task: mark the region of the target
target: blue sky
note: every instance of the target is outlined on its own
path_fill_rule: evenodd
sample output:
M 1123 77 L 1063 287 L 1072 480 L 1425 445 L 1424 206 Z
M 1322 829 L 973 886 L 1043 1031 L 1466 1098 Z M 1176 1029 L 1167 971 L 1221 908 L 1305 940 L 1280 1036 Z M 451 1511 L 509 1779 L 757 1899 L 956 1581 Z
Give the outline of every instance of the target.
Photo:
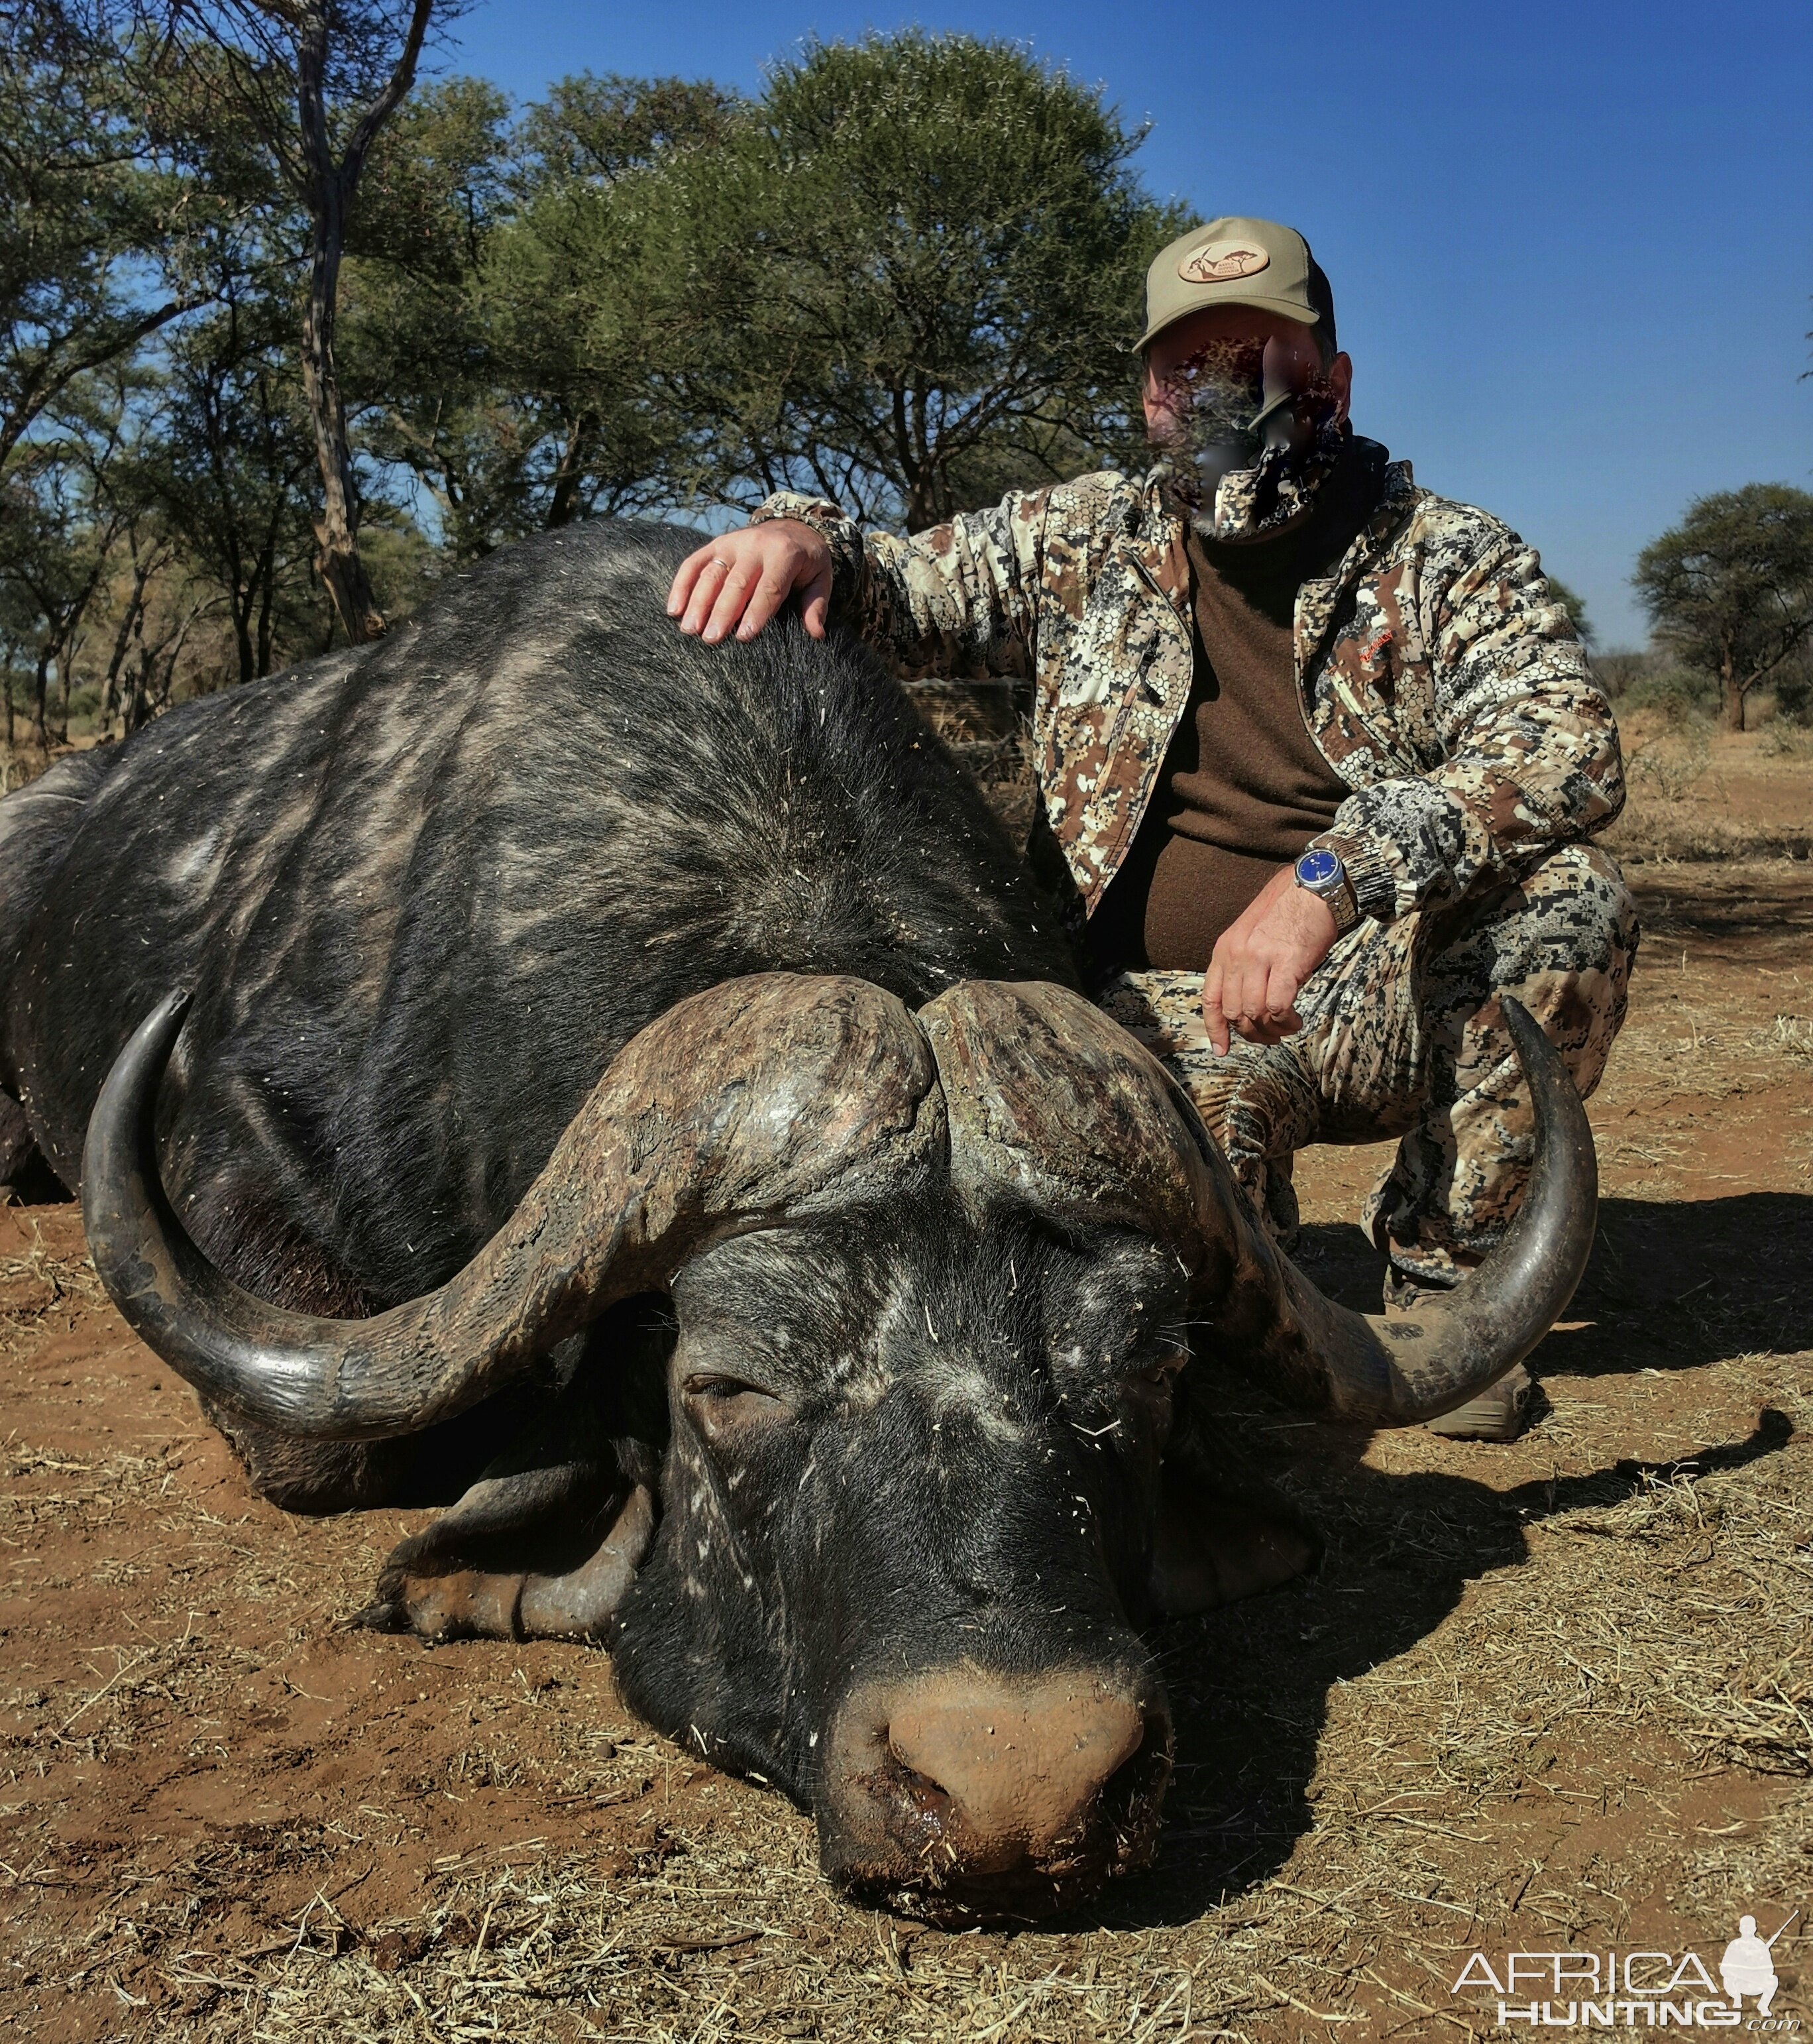
M 1138 165 L 1150 188 L 1200 210 L 1276 217 L 1304 230 L 1333 282 L 1342 343 L 1356 359 L 1355 422 L 1414 461 L 1420 481 L 1507 517 L 1586 598 L 1602 644 L 1640 643 L 1645 628 L 1627 584 L 1634 554 L 1700 494 L 1761 479 L 1813 485 L 1813 6 L 1528 1 L 1515 9 L 1470 4 L 1228 6 L 962 0 L 912 8 L 802 0 L 797 10 L 697 0 L 628 8 L 537 0 L 477 0 L 436 68 L 478 72 L 523 100 L 572 71 L 703 76 L 754 90 L 765 63 L 814 33 L 829 40 L 914 25 L 1011 38 L 1105 91 L 1128 120 L 1152 124 Z

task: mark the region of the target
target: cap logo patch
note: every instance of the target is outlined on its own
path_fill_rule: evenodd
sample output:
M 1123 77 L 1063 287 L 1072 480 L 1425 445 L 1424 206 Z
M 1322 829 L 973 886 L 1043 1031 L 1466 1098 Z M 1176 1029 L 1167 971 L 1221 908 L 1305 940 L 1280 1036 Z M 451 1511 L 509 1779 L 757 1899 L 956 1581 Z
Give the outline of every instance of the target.
M 1197 284 L 1242 280 L 1267 268 L 1270 259 L 1269 252 L 1251 242 L 1237 239 L 1220 239 L 1202 244 L 1178 260 L 1177 272 L 1184 281 Z

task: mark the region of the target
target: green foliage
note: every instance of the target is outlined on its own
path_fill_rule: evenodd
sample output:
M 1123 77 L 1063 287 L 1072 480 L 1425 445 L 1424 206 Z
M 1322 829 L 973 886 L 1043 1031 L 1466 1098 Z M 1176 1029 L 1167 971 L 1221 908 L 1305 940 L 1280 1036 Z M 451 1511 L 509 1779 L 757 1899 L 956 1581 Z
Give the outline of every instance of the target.
M 192 77 L 171 70 L 140 17 L 108 6 L 45 2 L 0 22 L 0 476 L 7 515 L 0 524 L 0 585 L 6 589 L 10 663 L 29 679 L 9 692 L 8 736 L 15 707 L 29 707 L 35 743 L 55 739 L 87 700 L 111 716 L 126 675 L 167 700 L 163 654 L 190 644 L 182 619 L 210 601 L 186 602 L 186 591 L 210 565 L 173 537 L 164 484 L 180 441 L 182 374 L 203 333 L 233 305 L 286 302 L 286 277 L 264 254 L 284 203 L 244 129 L 221 121 Z M 295 382 L 293 360 L 275 371 L 286 390 Z M 223 444 L 234 461 L 244 450 L 231 435 Z
M 0 551 L 0 637 L 39 724 L 53 697 L 129 725 L 178 693 L 262 674 L 326 642 L 322 565 L 363 519 L 374 613 L 404 613 L 440 567 L 585 515 L 734 505 L 785 482 L 835 493 L 859 516 L 912 524 L 1102 463 L 1142 461 L 1132 357 L 1145 264 L 1183 218 L 1150 199 L 1131 168 L 1141 137 L 1095 94 L 1009 44 L 916 32 L 811 48 L 746 101 L 705 81 L 574 76 L 520 113 L 482 81 L 456 78 L 404 98 L 375 129 L 347 216 L 333 350 L 349 439 L 336 440 L 321 382 L 315 169 L 351 152 L 421 0 L 353 0 L 335 10 L 323 45 L 322 138 L 298 136 L 298 55 L 318 6 L 272 11 L 260 0 L 48 0 L 29 32 L 13 15 L 0 45 L 0 290 L 12 323 L 0 340 L 0 406 L 21 423 Z
M 1631 682 L 1621 697 L 1620 707 L 1631 712 L 1646 710 L 1657 712 L 1665 723 L 1677 728 L 1710 720 L 1719 705 L 1717 683 L 1703 672 L 1667 663 L 1651 663 L 1648 670 Z
M 441 540 L 459 559 L 574 516 L 745 501 L 788 482 L 835 494 L 860 515 L 913 524 L 1111 460 L 1139 460 L 1131 358 L 1145 263 L 1180 222 L 1144 196 L 1127 166 L 1139 140 L 1092 94 L 1004 45 L 917 34 L 816 48 L 774 74 L 761 100 L 744 103 L 706 83 L 584 77 L 566 80 L 512 125 L 494 94 L 467 80 L 424 94 L 404 110 L 373 154 L 371 206 L 355 222 L 343 349 L 366 447 L 433 501 Z
M 460 286 L 478 259 L 486 236 L 507 205 L 511 146 L 509 105 L 505 94 L 483 80 L 456 78 L 414 94 L 380 133 L 366 167 L 348 235 L 348 256 L 366 259 L 390 277 L 445 289 Z
M 139 509 L 131 478 L 132 403 L 141 378 L 117 366 L 109 375 L 97 371 L 65 387 L 57 414 L 40 416 L 30 437 L 20 440 L 0 486 L 0 629 L 7 641 L 10 670 L 16 652 L 24 655 L 32 678 L 27 694 L 34 742 L 40 747 L 66 736 L 72 682 L 71 667 L 104 587 L 111 554 Z M 17 694 L 10 681 L 6 705 L 7 743 L 13 742 Z M 54 735 L 52 726 L 52 675 L 58 683 Z
M 160 141 L 150 114 L 113 46 L 54 6 L 0 12 L 0 467 L 11 461 L 22 440 L 84 375 L 125 358 L 206 297 L 197 271 L 206 249 L 232 219 L 232 194 L 202 186 Z
M 1608 697 L 1615 701 L 1622 701 L 1636 685 L 1650 673 L 1657 663 L 1650 652 L 1625 649 L 1615 649 L 1592 655 L 1591 665 L 1596 679 Z
M 720 135 L 728 101 L 710 85 L 583 77 L 567 80 L 511 129 L 501 100 L 468 80 L 423 95 L 380 144 L 371 170 L 378 204 L 359 228 L 346 321 L 345 355 L 367 447 L 429 494 L 444 543 L 456 559 L 472 558 L 520 533 L 590 514 L 671 506 L 689 425 L 659 388 L 666 342 L 651 289 L 645 187 L 663 167 Z
M 1813 727 L 1813 640 L 1804 643 L 1777 670 L 1774 682 L 1777 718 L 1784 724 Z
M 317 454 L 290 353 L 291 309 L 283 297 L 268 289 L 242 303 L 236 294 L 182 329 L 170 347 L 136 450 L 136 484 L 144 500 L 157 509 L 190 567 L 219 592 L 232 637 L 236 680 L 269 674 L 282 656 L 317 650 L 325 643 L 325 620 L 309 570 L 315 545 L 308 514 Z
M 1546 575 L 1550 594 L 1565 611 L 1583 644 L 1591 647 L 1596 636 L 1588 618 L 1584 599 L 1551 573 Z
M 737 113 L 720 147 L 679 158 L 651 195 L 651 252 L 671 293 L 669 353 L 675 392 L 699 425 L 697 489 L 736 501 L 788 483 L 832 494 L 861 516 L 923 527 L 1008 481 L 1041 481 L 1126 455 L 1135 443 L 1133 361 L 1145 266 L 1183 218 L 1147 197 L 1129 167 L 1141 138 L 1093 92 L 1004 43 L 916 32 L 820 46 L 771 73 L 762 98 Z
M 1633 580 L 1663 646 L 1688 666 L 1715 678 L 1727 724 L 1741 730 L 1748 695 L 1813 637 L 1813 495 L 1786 485 L 1759 483 L 1695 500 L 1681 524 L 1654 542 L 1640 555 Z
M 738 104 L 736 96 L 709 83 L 670 78 L 645 81 L 613 75 L 601 78 L 586 73 L 555 82 L 546 100 L 526 110 L 516 138 L 524 186 L 532 190 L 572 185 L 613 186 L 631 174 L 664 163 L 683 152 L 722 139 L 728 113 Z
M 433 544 L 412 518 L 391 505 L 380 503 L 374 507 L 362 540 L 375 590 L 387 615 L 406 617 L 428 597 L 448 564 L 444 551 Z

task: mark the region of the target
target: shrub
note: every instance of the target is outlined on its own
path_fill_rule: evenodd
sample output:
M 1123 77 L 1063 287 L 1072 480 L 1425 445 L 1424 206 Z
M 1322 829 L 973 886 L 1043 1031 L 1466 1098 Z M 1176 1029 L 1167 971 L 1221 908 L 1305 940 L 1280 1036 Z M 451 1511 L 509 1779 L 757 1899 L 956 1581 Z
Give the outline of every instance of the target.
M 1614 701 L 1623 701 L 1630 690 L 1658 666 L 1656 656 L 1646 651 L 1619 650 L 1591 655 L 1590 664 L 1595 678 L 1607 696 Z
M 1679 729 L 1711 717 L 1719 705 L 1719 689 L 1715 678 L 1677 665 L 1648 671 L 1631 682 L 1620 697 L 1621 707 L 1628 711 L 1648 710 L 1657 713 L 1671 728 Z
M 1803 726 L 1813 726 L 1813 662 L 1803 659 L 1786 664 L 1777 678 L 1775 689 L 1775 713 L 1777 721 Z
M 1669 803 L 1680 802 L 1705 775 L 1710 764 L 1711 719 L 1695 713 L 1645 743 L 1627 750 L 1624 761 L 1632 788 L 1646 797 Z

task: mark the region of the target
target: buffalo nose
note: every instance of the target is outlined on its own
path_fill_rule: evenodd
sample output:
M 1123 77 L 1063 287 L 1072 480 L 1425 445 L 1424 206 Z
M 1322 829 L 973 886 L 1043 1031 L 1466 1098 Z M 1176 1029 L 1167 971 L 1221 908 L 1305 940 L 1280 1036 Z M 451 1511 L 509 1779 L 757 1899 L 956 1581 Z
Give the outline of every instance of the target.
M 1171 1761 L 1171 1727 L 1162 1687 L 1139 1654 L 1011 1673 L 967 1662 L 891 1674 L 852 1689 L 831 1719 L 818 1810 L 824 1869 L 858 1899 L 949 1923 L 1046 1916 L 1085 1900 L 1111 1877 L 1150 1863 Z
M 1141 1748 L 1147 1736 L 1147 1717 L 1137 1704 L 1085 1675 L 1018 1681 L 970 1673 L 922 1679 L 889 1707 L 885 1742 L 922 1811 L 937 1818 L 971 1876 L 1041 1862 L 1089 1827 L 1107 1784 Z

